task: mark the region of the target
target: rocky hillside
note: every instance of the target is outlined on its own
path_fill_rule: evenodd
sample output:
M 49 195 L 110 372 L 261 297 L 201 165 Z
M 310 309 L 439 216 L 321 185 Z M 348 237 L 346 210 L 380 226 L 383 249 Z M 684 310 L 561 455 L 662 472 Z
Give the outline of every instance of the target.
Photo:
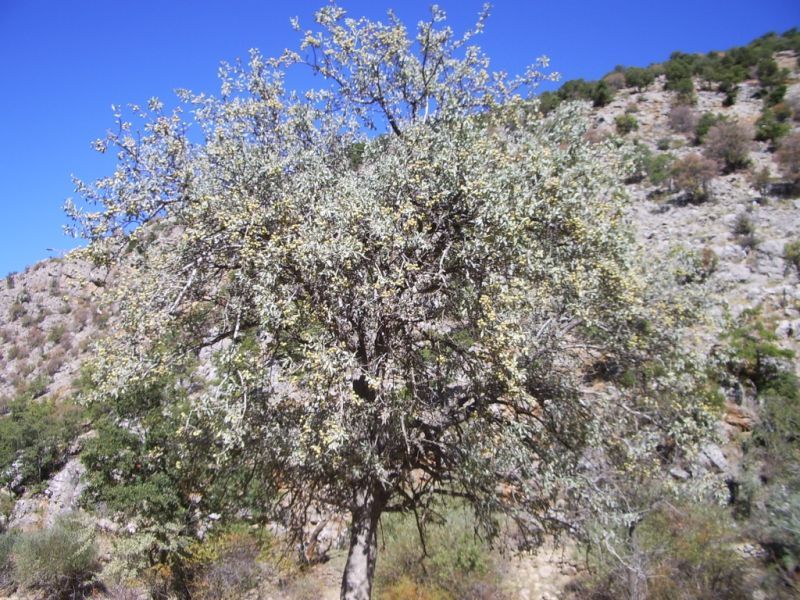
M 777 103 L 768 99 L 764 82 L 754 75 L 739 83 L 733 104 L 727 92 L 695 76 L 692 97 L 688 102 L 684 92 L 669 89 L 668 75 L 655 73 L 653 80 L 635 88 L 608 77 L 614 97 L 591 109 L 590 142 L 614 136 L 628 143 L 639 167 L 629 182 L 630 219 L 643 250 L 655 262 L 659 257 L 683 255 L 688 277 L 704 278 L 710 294 L 709 321 L 697 329 L 698 343 L 710 348 L 719 342 L 720 326 L 726 316 L 735 319 L 747 309 L 759 309 L 775 346 L 800 353 L 800 195 L 778 150 L 800 132 L 800 70 L 795 53 L 784 51 L 774 57 L 779 67 L 786 70 L 784 97 Z M 2 526 L 33 529 L 52 523 L 56 514 L 75 510 L 83 469 L 78 458 L 84 437 L 92 435 L 91 419 L 71 402 L 80 384 L 80 366 L 91 357 L 92 341 L 103 335 L 110 318 L 102 298 L 108 285 L 102 274 L 67 256 L 33 265 L 21 273 L 8 275 L 0 291 L 0 411 L 8 421 L 23 401 L 49 407 L 33 418 L 42 427 L 33 434 L 39 444 L 36 473 L 23 470 L 21 449 L 0 443 L 0 458 Z M 735 485 L 742 476 L 743 442 L 759 418 L 759 404 L 753 392 L 737 398 L 729 396 L 720 424 L 721 439 L 706 448 L 704 460 L 708 468 L 723 472 Z M 564 588 L 574 573 L 574 565 L 561 573 L 553 553 L 512 563 L 509 575 L 513 598 L 543 598 L 569 594 Z M 728 164 L 709 148 L 719 124 L 735 125 L 745 132 L 745 160 Z M 309 592 L 280 592 L 288 597 L 312 597 L 302 593 L 336 593 L 338 580 L 325 565 L 310 570 Z M 680 165 L 694 157 L 711 161 L 690 185 L 682 180 Z M 764 112 L 770 111 L 782 128 L 779 135 L 764 135 Z M 675 468 L 671 476 L 680 480 L 691 477 L 690 468 Z M 276 588 L 265 589 L 252 592 L 249 597 L 273 597 Z M 712 123 L 699 144 L 698 124 L 704 121 Z M 796 359 L 782 361 L 797 373 Z M 99 520 L 104 528 L 113 528 L 109 521 Z M 274 582 L 281 578 L 276 576 L 262 579 Z M 342 558 L 334 552 L 334 565 Z M 56 431 L 64 423 L 64 434 Z

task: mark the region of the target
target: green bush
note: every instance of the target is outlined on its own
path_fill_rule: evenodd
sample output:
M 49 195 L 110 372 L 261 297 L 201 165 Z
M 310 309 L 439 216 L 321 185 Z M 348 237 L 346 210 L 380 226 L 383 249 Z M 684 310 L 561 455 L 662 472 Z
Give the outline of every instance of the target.
M 751 235 L 755 233 L 755 225 L 748 213 L 743 212 L 738 214 L 734 222 L 733 229 L 733 233 L 742 236 Z
M 499 582 L 498 566 L 487 542 L 477 536 L 474 529 L 474 522 L 469 511 L 464 508 L 451 508 L 444 510 L 444 520 L 436 524 L 428 524 L 426 546 L 428 556 L 424 557 L 414 516 L 392 515 L 382 521 L 384 530 L 385 544 L 379 555 L 376 576 L 376 586 L 379 598 L 429 598 L 433 600 L 453 600 L 465 598 L 503 598 L 504 594 Z
M 728 365 L 728 369 L 740 379 L 752 381 L 759 391 L 765 390 L 770 383 L 774 371 L 771 367 L 771 359 L 791 359 L 795 355 L 791 350 L 783 349 L 777 345 L 777 336 L 774 332 L 773 324 L 765 320 L 757 309 L 747 309 L 740 314 L 735 324 L 727 334 L 733 357 L 733 361 Z
M 91 525 L 74 516 L 59 518 L 50 528 L 20 535 L 13 548 L 15 578 L 23 587 L 40 590 L 50 598 L 76 598 L 92 579 L 97 569 L 97 550 Z
M 619 115 L 615 118 L 615 124 L 617 133 L 624 136 L 633 131 L 638 130 L 639 126 L 637 119 L 633 115 L 625 113 L 627 114 Z
M 62 339 L 66 331 L 65 325 L 61 323 L 53 325 L 49 331 L 47 337 L 48 341 L 54 344 L 58 344 Z
M 594 107 L 602 107 L 607 105 L 614 99 L 614 90 L 604 79 L 595 84 L 591 97 Z
M 756 75 L 761 86 L 766 87 L 770 87 L 782 84 L 784 81 L 786 75 L 778 66 L 775 60 L 771 57 L 765 57 L 758 62 L 756 69 Z
M 733 231 L 739 239 L 739 245 L 750 250 L 756 247 L 761 242 L 756 235 L 756 225 L 748 213 L 743 212 L 736 215 L 736 219 L 733 223 Z
M 648 68 L 630 67 L 624 70 L 625 85 L 629 87 L 634 87 L 640 92 L 644 91 L 647 87 L 654 82 L 655 76 L 654 71 Z
M 759 141 L 767 141 L 774 145 L 783 137 L 788 134 L 791 129 L 790 124 L 779 120 L 771 109 L 764 110 L 756 123 L 755 139 Z
M 674 155 L 667 153 L 657 153 L 650 157 L 646 164 L 646 172 L 649 179 L 653 185 L 660 185 L 666 181 L 670 177 L 672 164 L 674 161 Z
M 757 311 L 751 310 L 741 314 L 738 325 L 729 334 L 733 359 L 729 366 L 729 371 L 742 381 L 752 383 L 757 391 L 756 402 L 761 408 L 750 438 L 744 443 L 743 472 L 735 499 L 735 510 L 745 522 L 750 534 L 767 552 L 767 564 L 771 569 L 761 586 L 772 597 L 796 597 L 800 589 L 796 576 L 800 569 L 800 462 L 800 383 L 791 366 L 792 351 L 778 347 L 773 324 L 763 318 Z
M 252 456 L 244 454 L 246 449 L 232 449 L 217 463 L 207 460 L 208 452 L 219 452 L 220 440 L 209 433 L 213 428 L 199 426 L 200 415 L 192 414 L 187 403 L 185 382 L 192 380 L 191 367 L 185 372 L 147 381 L 110 402 L 91 407 L 92 418 L 97 435 L 86 442 L 81 458 L 88 471 L 87 484 L 82 500 L 88 506 L 101 505 L 124 521 L 135 520 L 138 530 L 120 537 L 115 558 L 115 569 L 133 576 L 149 576 L 153 589 L 184 591 L 189 584 L 193 545 L 203 524 L 195 516 L 197 512 L 226 515 L 246 510 L 256 524 L 262 517 L 270 482 L 254 464 Z M 92 387 L 92 368 L 85 368 L 75 385 L 83 390 Z M 224 467 L 225 477 L 219 475 Z
M 789 242 L 784 245 L 783 256 L 787 266 L 794 268 L 800 274 L 800 240 L 796 240 L 792 242 Z
M 727 119 L 722 115 L 707 112 L 702 114 L 696 122 L 695 129 L 695 144 L 699 145 L 703 143 L 708 132 L 713 126 Z
M 31 398 L 35 389 L 9 403 L 9 414 L 0 418 L 0 483 L 7 485 L 16 480 L 18 484 L 38 484 L 46 480 L 64 461 L 70 444 L 80 431 L 81 410 L 70 404 L 56 404 L 51 401 L 36 401 Z
M 697 98 L 695 94 L 694 85 L 691 77 L 674 81 L 669 88 L 676 93 L 676 100 L 678 104 L 688 105 L 692 105 L 696 104 Z

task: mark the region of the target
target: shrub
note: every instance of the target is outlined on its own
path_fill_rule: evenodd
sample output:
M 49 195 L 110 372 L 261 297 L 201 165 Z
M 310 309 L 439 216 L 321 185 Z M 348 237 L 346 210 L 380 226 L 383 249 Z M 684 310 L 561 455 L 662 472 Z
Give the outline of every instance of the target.
M 45 366 L 45 371 L 48 376 L 52 377 L 60 370 L 64 363 L 65 351 L 61 348 L 57 348 L 49 357 Z
M 800 274 L 800 240 L 795 240 L 795 241 L 784 244 L 783 256 L 787 266 L 794 268 Z
M 735 220 L 733 228 L 733 232 L 738 235 L 752 235 L 755 231 L 755 226 L 751 218 L 748 213 L 744 212 L 738 214 Z
M 16 274 L 12 272 L 13 273 L 9 273 L 6 277 L 6 285 L 7 289 L 14 289 L 15 285 L 15 276 Z
M 634 87 L 640 92 L 644 91 L 655 79 L 655 75 L 653 71 L 648 68 L 630 67 L 624 70 L 624 76 L 625 84 L 629 87 Z
M 0 592 L 12 586 L 14 582 L 13 573 L 13 563 L 12 558 L 14 545 L 17 537 L 15 533 L 11 532 L 0 532 Z
M 646 172 L 649 179 L 653 185 L 660 185 L 666 181 L 670 176 L 671 172 L 671 166 L 674 160 L 674 155 L 667 153 L 658 153 L 650 157 L 646 164 Z
M 700 252 L 692 251 L 678 250 L 677 262 L 678 266 L 675 276 L 678 283 L 682 284 L 703 282 L 712 274 L 716 271 L 719 261 L 717 254 L 709 247 L 704 247 Z
M 762 87 L 772 87 L 780 85 L 783 83 L 786 75 L 779 67 L 776 61 L 771 57 L 766 57 L 759 61 L 756 67 L 756 75 Z
M 26 314 L 26 310 L 23 304 L 17 301 L 10 306 L 9 311 L 9 317 L 10 321 L 15 321 L 22 316 Z
M 756 123 L 755 139 L 759 141 L 767 141 L 774 145 L 790 131 L 790 125 L 777 119 L 773 111 L 768 109 L 763 111 Z
M 376 580 L 379 596 L 392 598 L 413 597 L 401 595 L 401 590 L 418 594 L 422 598 L 449 600 L 465 598 L 502 598 L 503 594 L 499 584 L 498 567 L 487 543 L 476 536 L 471 514 L 465 509 L 451 507 L 445 510 L 443 522 L 428 525 L 427 554 L 424 558 L 414 517 L 393 515 L 383 520 L 386 543 L 377 565 Z
M 699 145 L 703 143 L 707 134 L 711 127 L 727 119 L 723 115 L 706 112 L 702 114 L 696 122 L 695 131 L 695 144 Z
M 756 311 L 745 311 L 740 318 L 740 323 L 729 335 L 734 358 L 728 369 L 741 380 L 755 384 L 758 395 L 756 400 L 761 409 L 750 440 L 744 444 L 742 485 L 736 497 L 735 509 L 740 516 L 748 518 L 749 533 L 767 552 L 767 561 L 772 570 L 765 582 L 772 597 L 795 597 L 798 591 L 797 574 L 800 570 L 800 449 L 800 382 L 792 370 L 793 353 L 778 346 L 773 323 L 766 322 Z
M 696 104 L 697 98 L 694 92 L 694 86 L 691 78 L 685 78 L 677 81 L 673 83 L 670 89 L 676 92 L 676 100 L 677 104 L 692 105 Z
M 36 532 L 22 534 L 14 545 L 14 576 L 22 586 L 43 591 L 49 598 L 75 598 L 93 578 L 97 568 L 97 551 L 91 526 L 74 516 L 59 518 L 50 528 Z
M 677 133 L 688 134 L 695 131 L 698 123 L 698 119 L 696 113 L 690 106 L 684 105 L 675 105 L 670 111 L 668 118 L 670 128 Z
M 743 248 L 752 249 L 758 245 L 759 241 L 755 234 L 756 229 L 753 221 L 748 213 L 744 212 L 738 214 L 734 222 L 733 233 L 737 235 L 739 243 Z
M 41 328 L 35 326 L 30 329 L 26 337 L 26 343 L 28 347 L 34 349 L 39 348 L 43 346 L 45 341 L 45 335 Z
M 7 484 L 15 479 L 22 484 L 42 482 L 64 461 L 68 447 L 79 431 L 80 419 L 80 411 L 75 407 L 65 404 L 55 405 L 52 401 L 38 402 L 29 399 L 39 389 L 31 389 L 28 397 L 17 398 L 9 403 L 10 414 L 0 420 L 0 483 Z M 30 387 L 38 386 L 34 381 Z
M 595 84 L 591 97 L 594 107 L 603 107 L 610 103 L 614 97 L 614 90 L 611 86 L 607 84 L 605 80 L 601 80 Z
M 768 90 L 764 99 L 764 104 L 769 107 L 773 107 L 779 104 L 784 100 L 787 89 L 787 87 L 785 84 L 781 84 L 772 88 Z
M 667 137 L 664 138 L 660 138 L 657 142 L 656 146 L 658 150 L 663 151 L 668 151 L 671 145 L 671 139 Z
M 792 119 L 795 121 L 800 121 L 800 94 L 795 93 L 791 96 L 787 97 L 784 101 L 786 105 L 790 110 L 792 114 Z
M 268 538 L 259 538 L 245 526 L 237 526 L 216 533 L 191 548 L 189 563 L 195 572 L 192 583 L 192 598 L 199 600 L 213 600 L 221 598 L 240 598 L 257 585 L 263 576 L 256 561 L 264 550 L 268 548 L 271 542 Z
M 800 185 L 800 132 L 795 132 L 785 138 L 782 142 L 776 154 L 776 156 L 782 176 L 795 185 Z
M 606 75 L 603 79 L 607 85 L 614 90 L 620 90 L 626 86 L 626 78 L 624 74 L 620 72 L 616 71 Z
M 729 107 L 734 105 L 736 101 L 739 89 L 737 85 L 732 81 L 727 81 L 720 84 L 718 88 L 718 91 L 725 94 L 722 104 L 725 107 Z
M 713 600 L 719 598 L 734 600 L 750 598 L 745 578 L 744 561 L 732 547 L 737 529 L 729 514 L 723 508 L 703 503 L 687 503 L 675 505 L 664 502 L 652 509 L 626 533 L 619 532 L 616 543 L 609 542 L 609 548 L 599 548 L 597 554 L 590 554 L 593 564 L 592 575 L 579 582 L 580 592 L 579 597 L 603 599 L 645 597 L 652 600 L 695 599 Z
M 616 131 L 621 135 L 626 135 L 631 132 L 638 129 L 639 125 L 638 122 L 634 116 L 630 114 L 624 114 L 616 116 L 615 121 Z
M 750 177 L 753 187 L 760 193 L 762 197 L 767 195 L 771 181 L 771 175 L 768 167 L 764 167 L 760 170 L 751 172 Z
M 725 170 L 730 172 L 747 166 L 752 135 L 744 126 L 732 121 L 722 121 L 712 126 L 705 137 L 704 144 L 704 152 L 707 157 L 724 165 Z
M 47 337 L 48 341 L 54 344 L 59 344 L 65 334 L 66 328 L 63 323 L 59 323 L 52 326 L 48 333 Z
M 692 201 L 702 201 L 708 199 L 709 193 L 708 185 L 712 178 L 717 175 L 718 171 L 717 163 L 694 152 L 681 159 L 675 161 L 672 166 L 671 173 L 674 185 L 678 190 L 684 192 Z
M 775 117 L 779 121 L 784 122 L 790 120 L 792 116 L 792 110 L 785 101 L 775 105 L 771 109 Z

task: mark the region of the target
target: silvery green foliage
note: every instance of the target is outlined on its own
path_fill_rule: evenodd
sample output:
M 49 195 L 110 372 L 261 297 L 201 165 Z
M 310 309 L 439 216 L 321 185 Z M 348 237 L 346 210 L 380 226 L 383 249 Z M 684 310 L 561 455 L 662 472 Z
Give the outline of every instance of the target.
M 224 66 L 220 97 L 181 92 L 184 106 L 169 115 L 155 98 L 146 111 L 134 107 L 146 124 L 138 134 L 119 114 L 119 128 L 96 146 L 119 153 L 116 173 L 78 190 L 95 212 L 68 207 L 78 233 L 91 241 L 88 251 L 98 262 L 123 264 L 117 299 L 124 321 L 98 349 L 97 395 L 105 398 L 209 348 L 216 365 L 206 388 L 195 396 L 194 414 L 224 415 L 220 446 L 248 448 L 258 469 L 273 475 L 282 510 L 299 527 L 314 502 L 350 509 L 368 495 L 379 511 L 424 511 L 436 495 L 465 498 L 491 533 L 500 514 L 513 515 L 526 542 L 560 522 L 549 511 L 588 442 L 600 444 L 616 424 L 603 421 L 602 406 L 582 398 L 576 378 L 588 356 L 635 357 L 648 351 L 635 330 L 648 306 L 634 271 L 631 238 L 624 221 L 623 160 L 611 144 L 585 142 L 586 123 L 578 107 L 564 105 L 544 118 L 517 95 L 541 78 L 533 69 L 517 80 L 488 72 L 488 59 L 469 42 L 476 31 L 456 39 L 437 8 L 412 39 L 394 16 L 386 24 L 347 19 L 339 7 L 327 6 L 316 15 L 322 32 L 305 32 L 300 50 L 270 61 L 253 52 L 248 66 Z M 309 63 L 326 84 L 302 96 L 283 89 L 284 71 L 296 63 Z

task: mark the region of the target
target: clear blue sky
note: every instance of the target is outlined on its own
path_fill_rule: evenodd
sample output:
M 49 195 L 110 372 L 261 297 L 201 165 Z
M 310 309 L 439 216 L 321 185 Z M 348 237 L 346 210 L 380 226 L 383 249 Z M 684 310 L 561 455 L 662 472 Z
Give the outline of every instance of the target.
M 267 56 L 279 54 L 285 47 L 296 47 L 297 39 L 288 22 L 293 15 L 309 26 L 314 12 L 325 0 L 284 2 L 261 0 L 173 0 L 122 2 L 79 0 L 0 0 L 0 114 L 3 120 L 0 149 L 0 276 L 66 250 L 75 243 L 61 234 L 63 200 L 73 195 L 72 174 L 89 181 L 111 170 L 114 166 L 90 149 L 90 141 L 102 136 L 112 122 L 110 104 L 143 103 L 153 95 L 169 100 L 177 87 L 216 93 L 216 73 L 220 60 L 232 61 L 257 46 Z M 725 1 L 607 2 L 496 0 L 484 35 L 477 40 L 492 59 L 493 68 L 516 72 L 542 54 L 550 56 L 553 69 L 562 73 L 563 79 L 598 78 L 618 64 L 643 65 L 663 60 L 673 51 L 704 52 L 743 44 L 769 31 L 780 32 L 800 24 L 800 3 L 796 0 Z M 406 23 L 413 24 L 427 15 L 429 0 L 340 0 L 352 16 L 382 17 L 391 6 Z M 440 1 L 457 31 L 471 23 L 482 5 L 482 0 Z

